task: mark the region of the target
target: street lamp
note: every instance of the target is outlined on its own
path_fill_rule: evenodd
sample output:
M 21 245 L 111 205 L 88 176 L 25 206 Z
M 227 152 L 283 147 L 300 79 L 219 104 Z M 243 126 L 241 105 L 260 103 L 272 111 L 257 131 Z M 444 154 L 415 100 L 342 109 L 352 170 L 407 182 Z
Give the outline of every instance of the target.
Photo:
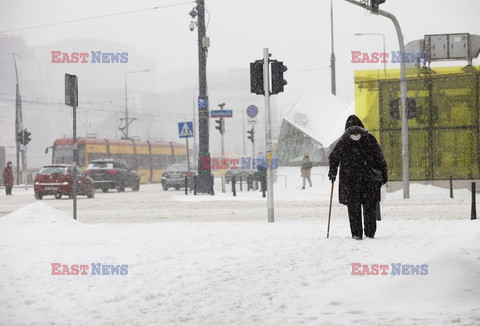
M 129 139 L 129 132 L 128 127 L 131 121 L 129 121 L 128 112 L 128 104 L 127 85 L 127 78 L 128 74 L 139 73 L 150 72 L 150 70 L 146 69 L 147 70 L 130 71 L 125 73 L 125 119 L 124 117 L 125 122 L 125 126 L 119 129 L 124 133 L 125 139 Z M 133 118 L 132 121 L 134 120 Z
M 355 33 L 354 36 L 366 36 L 371 35 L 382 36 L 383 40 L 383 53 L 385 53 L 385 35 L 382 33 Z M 384 57 L 383 61 L 384 67 L 384 75 L 386 78 L 386 60 Z

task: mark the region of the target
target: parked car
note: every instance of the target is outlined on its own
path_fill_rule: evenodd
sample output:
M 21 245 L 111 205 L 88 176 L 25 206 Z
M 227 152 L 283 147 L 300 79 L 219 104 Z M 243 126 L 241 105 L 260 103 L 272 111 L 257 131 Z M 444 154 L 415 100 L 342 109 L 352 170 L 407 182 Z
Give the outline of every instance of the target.
M 48 165 L 43 167 L 35 177 L 34 186 L 35 199 L 41 199 L 47 195 L 53 195 L 56 199 L 60 199 L 64 194 L 70 198 L 73 198 L 73 166 L 69 164 L 58 164 L 54 165 Z M 95 190 L 93 180 L 89 177 L 77 166 L 77 195 L 85 195 L 89 198 L 93 198 L 95 194 Z
M 188 176 L 192 177 L 197 174 L 197 171 L 190 169 L 190 174 L 188 171 L 188 165 L 185 163 L 177 163 L 169 166 L 166 170 L 162 175 L 161 182 L 164 190 L 168 190 L 171 186 L 178 190 L 185 187 L 185 177 Z M 192 181 L 194 180 L 190 179 L 192 183 Z
M 225 172 L 225 182 L 228 183 L 231 181 L 233 176 L 235 176 L 235 177 L 237 184 L 240 180 L 241 177 L 243 183 L 247 181 L 248 174 L 249 176 L 250 171 L 245 169 L 230 169 Z
M 96 189 L 102 189 L 103 192 L 107 192 L 111 189 L 117 189 L 118 192 L 123 192 L 126 188 L 130 188 L 134 191 L 139 191 L 140 185 L 140 178 L 138 173 L 133 169 L 128 168 L 126 162 L 120 159 L 99 159 L 91 161 L 87 167 L 86 174 L 92 178 Z

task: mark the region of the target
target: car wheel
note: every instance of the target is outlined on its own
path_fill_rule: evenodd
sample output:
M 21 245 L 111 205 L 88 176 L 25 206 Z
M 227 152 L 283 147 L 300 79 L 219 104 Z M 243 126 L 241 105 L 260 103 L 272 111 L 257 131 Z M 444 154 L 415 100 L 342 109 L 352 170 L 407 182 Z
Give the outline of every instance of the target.
M 135 186 L 132 187 L 132 190 L 135 191 L 139 191 L 140 185 L 139 181 Z
M 42 194 L 37 194 L 36 192 L 35 197 L 36 199 L 41 200 L 42 200 L 43 196 Z
M 102 192 L 107 193 L 109 190 L 109 188 L 102 188 Z
M 116 188 L 118 192 L 124 192 L 125 190 L 125 185 L 123 183 L 119 183 L 121 184 L 118 184 Z
M 61 199 L 62 195 L 61 193 L 56 193 L 55 195 L 55 199 Z
M 180 190 L 180 186 L 175 186 L 175 190 Z
M 95 194 L 95 190 L 96 189 L 92 188 L 91 192 L 87 194 L 87 198 L 94 198 Z

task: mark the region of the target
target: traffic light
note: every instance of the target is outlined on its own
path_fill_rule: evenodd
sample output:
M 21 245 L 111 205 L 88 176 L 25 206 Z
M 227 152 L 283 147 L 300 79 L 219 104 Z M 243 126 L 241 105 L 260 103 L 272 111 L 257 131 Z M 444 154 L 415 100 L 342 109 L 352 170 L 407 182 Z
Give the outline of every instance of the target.
M 387 0 L 371 0 L 371 12 L 376 13 L 378 13 L 379 7 L 379 5 L 385 2 Z
M 271 67 L 272 73 L 272 90 L 271 94 L 277 94 L 284 91 L 284 87 L 287 83 L 283 76 L 284 72 L 288 70 L 289 69 L 285 66 L 284 66 L 282 61 L 273 60 L 272 63 Z
M 22 130 L 18 130 L 16 134 L 16 142 L 22 144 L 23 144 L 23 132 Z
M 224 119 L 222 118 L 219 119 L 214 121 L 219 125 L 215 126 L 215 128 L 222 134 L 224 134 L 225 130 L 225 128 Z
M 251 89 L 251 93 L 254 93 L 258 95 L 265 95 L 264 91 L 263 70 L 263 60 L 256 60 L 255 62 L 251 63 L 250 64 L 250 75 Z
M 21 144 L 26 145 L 31 141 L 30 135 L 31 137 L 31 133 L 26 130 L 28 129 L 24 129 L 23 132 L 23 143 Z
M 416 118 L 417 114 L 416 100 L 412 98 L 407 98 L 407 119 L 411 119 Z
M 247 138 L 251 140 L 252 143 L 254 143 L 254 137 L 255 131 L 254 133 L 254 128 L 253 125 L 251 130 L 247 130 L 247 133 L 251 135 L 247 136 Z

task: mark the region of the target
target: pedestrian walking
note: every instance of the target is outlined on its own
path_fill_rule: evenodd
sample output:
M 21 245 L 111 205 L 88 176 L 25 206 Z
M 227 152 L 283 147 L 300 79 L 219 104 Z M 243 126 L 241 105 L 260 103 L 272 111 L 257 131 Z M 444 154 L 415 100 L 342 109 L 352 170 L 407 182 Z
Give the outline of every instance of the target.
M 3 182 L 5 187 L 6 193 L 6 195 L 12 195 L 12 191 L 14 180 L 12 165 L 12 163 L 13 162 L 9 161 L 3 171 Z
M 305 155 L 302 162 L 301 169 L 301 176 L 303 179 L 303 187 L 300 189 L 304 190 L 305 189 L 306 181 L 307 179 L 311 188 L 312 187 L 311 176 L 312 163 L 310 159 L 308 154 L 305 154 Z
M 381 186 L 388 181 L 387 170 L 387 166 L 383 155 L 379 145 L 375 137 L 368 133 L 360 119 L 356 115 L 352 115 L 347 118 L 344 133 L 329 156 L 329 179 L 334 183 L 339 167 L 339 203 L 347 205 L 352 239 L 361 240 L 364 232 L 367 237 L 374 238 L 376 230 L 376 207 L 381 198 L 380 191 Z M 363 220 L 364 228 L 362 225 L 362 207 L 363 209 Z

